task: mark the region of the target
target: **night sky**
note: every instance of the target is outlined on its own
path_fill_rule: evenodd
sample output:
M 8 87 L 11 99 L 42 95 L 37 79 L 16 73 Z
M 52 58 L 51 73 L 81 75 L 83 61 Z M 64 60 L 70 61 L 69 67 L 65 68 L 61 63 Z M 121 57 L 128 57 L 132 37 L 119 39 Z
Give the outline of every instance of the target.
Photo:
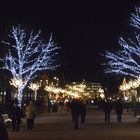
M 17 25 L 19 24 L 29 30 L 33 29 L 36 31 L 41 28 L 44 40 L 52 32 L 55 41 L 61 48 L 59 57 L 59 61 L 61 65 L 59 71 L 64 74 L 66 80 L 72 81 L 79 81 L 83 79 L 83 78 L 88 81 L 108 83 L 107 82 L 109 75 L 104 75 L 103 68 L 100 64 L 105 60 L 100 54 L 107 50 L 116 50 L 119 48 L 118 41 L 119 36 L 124 36 L 127 34 L 129 27 L 129 22 L 130 12 L 134 11 L 134 7 L 139 5 L 140 2 L 133 0 L 93 0 L 91 4 L 86 0 L 85 2 L 79 1 L 72 1 L 49 0 L 51 1 L 43 0 L 45 1 L 39 0 L 14 0 L 10 1 L 10 0 L 0 4 L 0 40 L 7 38 L 7 34 L 9 29 L 12 25 Z

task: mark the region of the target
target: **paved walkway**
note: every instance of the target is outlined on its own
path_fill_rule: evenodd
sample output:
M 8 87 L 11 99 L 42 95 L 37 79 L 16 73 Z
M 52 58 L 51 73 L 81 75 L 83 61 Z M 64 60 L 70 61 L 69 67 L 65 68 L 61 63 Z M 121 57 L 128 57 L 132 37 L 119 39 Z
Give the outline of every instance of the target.
M 60 140 L 83 140 L 87 139 L 102 140 L 125 140 L 123 139 L 132 140 L 139 140 L 140 138 L 140 123 L 137 123 L 135 118 L 132 112 L 124 112 L 122 123 L 123 124 L 117 124 L 116 119 L 116 114 L 112 111 L 111 118 L 111 123 L 109 124 L 105 124 L 104 121 L 104 113 L 101 111 L 89 109 L 87 113 L 86 122 L 87 123 L 83 124 L 79 123 L 80 130 L 74 130 L 74 126 L 71 120 L 71 117 L 69 112 L 58 113 L 44 114 L 36 118 L 35 129 L 31 131 L 28 131 L 25 124 L 23 122 L 20 132 L 12 132 L 10 128 L 8 129 L 10 140 Z

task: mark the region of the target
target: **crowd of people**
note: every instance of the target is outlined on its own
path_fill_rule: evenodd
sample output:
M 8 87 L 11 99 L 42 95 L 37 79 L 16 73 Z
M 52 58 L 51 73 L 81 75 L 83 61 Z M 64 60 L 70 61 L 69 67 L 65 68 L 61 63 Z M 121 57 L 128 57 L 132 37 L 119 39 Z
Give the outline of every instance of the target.
M 20 106 L 19 108 L 17 102 L 14 102 L 9 114 L 9 116 L 12 120 L 12 131 L 14 132 L 18 132 L 20 128 L 20 125 L 22 121 L 22 118 L 25 117 L 26 119 L 27 124 L 27 128 L 28 130 L 32 130 L 34 127 L 34 121 L 36 117 L 37 113 L 37 109 L 33 101 L 29 101 L 25 107 L 25 108 L 21 110 Z M 77 130 L 79 129 L 79 120 L 81 123 L 85 123 L 86 113 L 86 104 L 87 104 L 84 100 L 80 99 L 73 99 L 65 105 L 69 108 L 69 110 L 65 109 L 68 111 L 70 110 L 71 115 L 72 117 L 72 121 L 74 125 L 74 129 Z M 105 99 L 102 103 L 102 110 L 104 111 L 105 117 L 105 123 L 110 123 L 110 118 L 111 112 L 113 109 L 114 108 L 117 115 L 117 119 L 118 123 L 121 123 L 124 106 L 124 103 L 122 99 L 120 97 L 119 99 L 114 102 L 116 103 L 112 103 L 112 101 L 108 99 Z M 0 118 L 0 131 L 4 133 L 0 133 L 6 137 L 5 140 L 8 140 L 8 136 L 6 128 L 4 124 L 1 115 Z M 64 103 L 60 102 L 59 101 L 59 105 L 58 112 L 62 112 L 64 105 Z M 1 135 L 0 137 L 2 137 Z
M 124 108 L 124 103 L 122 99 L 120 98 L 118 99 L 114 102 L 113 102 L 110 100 L 109 99 L 105 99 L 102 105 L 102 109 L 105 113 L 105 122 L 110 123 L 110 115 L 112 110 L 115 109 L 115 110 L 117 117 L 117 122 L 120 123 L 121 123 L 123 110 Z
M 9 113 L 9 117 L 11 118 L 12 122 L 12 131 L 14 132 L 18 132 L 20 128 L 20 124 L 21 124 L 23 116 L 24 117 L 26 117 L 27 123 L 27 128 L 30 130 L 32 130 L 34 126 L 34 120 L 36 116 L 37 110 L 33 102 L 31 101 L 29 101 L 24 110 L 24 111 L 19 107 L 17 102 L 14 102 L 12 107 Z M 3 138 L 0 140 L 9 140 L 8 133 L 6 127 L 4 123 L 4 120 L 1 114 L 0 115 L 0 138 Z
M 13 106 L 9 114 L 9 116 L 12 120 L 12 131 L 15 132 L 15 131 L 18 132 L 20 128 L 21 121 L 22 120 L 20 119 L 25 117 L 27 121 L 27 128 L 30 130 L 32 130 L 34 126 L 34 120 L 36 116 L 37 111 L 36 107 L 33 102 L 34 101 L 29 101 L 24 109 L 25 110 L 20 110 L 22 109 L 18 106 L 17 102 L 13 103 Z
M 103 100 L 102 105 L 102 111 L 104 111 L 105 117 L 105 123 L 110 123 L 110 120 L 111 112 L 114 108 L 117 118 L 117 122 L 120 123 L 121 123 L 122 119 L 122 116 L 124 108 L 124 100 L 123 102 L 122 98 L 118 98 L 115 102 L 111 102 L 113 101 L 107 98 Z M 86 102 L 85 102 L 82 100 L 77 99 L 73 99 L 70 103 L 71 114 L 72 116 L 72 120 L 75 125 L 74 126 L 74 127 L 77 131 L 79 128 L 78 124 L 80 116 L 81 118 L 81 123 L 84 123 L 85 122 L 86 110 Z

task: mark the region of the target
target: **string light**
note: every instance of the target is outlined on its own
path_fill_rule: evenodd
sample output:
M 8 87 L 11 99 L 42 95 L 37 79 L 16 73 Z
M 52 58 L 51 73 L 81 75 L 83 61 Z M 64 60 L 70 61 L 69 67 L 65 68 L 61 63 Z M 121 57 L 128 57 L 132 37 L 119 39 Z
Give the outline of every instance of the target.
M 37 98 L 37 90 L 38 90 L 40 86 L 39 83 L 30 83 L 28 87 L 34 91 L 35 92 L 35 96 L 34 97 L 36 101 Z
M 56 50 L 59 49 L 56 45 L 52 39 L 52 34 L 50 37 L 48 42 L 46 43 L 45 44 L 41 38 L 40 40 L 40 35 L 41 31 L 39 31 L 36 35 L 32 30 L 30 34 L 31 35 L 26 35 L 25 30 L 20 27 L 21 26 L 15 27 L 13 26 L 10 33 L 9 37 L 15 41 L 15 43 L 13 46 L 11 43 L 2 41 L 7 45 L 11 48 L 9 50 L 3 59 L 1 59 L 4 65 L 3 69 L 7 69 L 8 70 L 12 73 L 13 77 L 20 80 L 21 82 L 21 84 L 17 87 L 19 92 L 18 95 L 19 106 L 21 106 L 22 101 L 23 93 L 24 88 L 26 87 L 30 80 L 35 78 L 36 76 L 36 72 L 44 70 L 55 70 L 58 65 L 55 65 L 54 62 L 54 57 L 57 53 Z M 14 53 L 11 53 L 11 51 L 13 52 L 14 50 Z
M 120 36 L 119 43 L 121 47 L 121 50 L 115 53 L 113 53 L 106 51 L 106 52 L 105 56 L 108 61 L 108 63 L 106 65 L 108 66 L 105 71 L 107 73 L 114 73 L 124 75 L 128 75 L 137 78 L 140 74 L 140 64 L 138 62 L 140 59 L 140 36 L 139 32 L 136 32 L 139 30 L 135 30 L 134 34 L 135 38 L 135 41 L 133 41 L 130 39 L 129 39 L 126 41 L 121 37 Z M 133 28 L 140 29 L 140 8 L 135 8 L 135 13 L 131 14 L 130 23 L 130 24 Z

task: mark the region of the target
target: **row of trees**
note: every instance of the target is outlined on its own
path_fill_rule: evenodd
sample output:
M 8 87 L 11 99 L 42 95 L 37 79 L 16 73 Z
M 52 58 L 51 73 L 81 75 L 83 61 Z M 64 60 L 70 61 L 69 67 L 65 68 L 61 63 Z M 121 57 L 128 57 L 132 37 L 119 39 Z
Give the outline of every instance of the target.
M 45 40 L 41 39 L 40 40 L 40 35 L 41 31 L 40 30 L 37 34 L 32 31 L 28 34 L 26 34 L 25 29 L 23 29 L 19 26 L 17 27 L 13 27 L 10 31 L 9 37 L 13 40 L 13 45 L 12 43 L 3 41 L 7 48 L 7 52 L 4 56 L 4 57 L 0 59 L 3 65 L 2 64 L 2 69 L 9 70 L 13 77 L 14 78 L 19 81 L 18 90 L 18 96 L 19 106 L 21 106 L 22 99 L 23 95 L 23 91 L 29 82 L 31 80 L 35 78 L 38 71 L 49 70 L 54 70 L 58 66 L 55 62 L 55 55 L 56 55 L 59 48 L 54 42 L 51 35 L 47 43 L 43 41 Z M 105 56 L 105 58 L 109 61 L 106 63 L 107 67 L 105 70 L 106 73 L 114 73 L 124 75 L 128 75 L 137 78 L 140 76 L 140 38 L 140 8 L 135 8 L 135 13 L 131 13 L 130 24 L 134 30 L 134 37 L 135 38 L 131 39 L 130 38 L 126 40 L 121 37 L 120 36 L 119 43 L 121 47 L 122 48 L 118 51 L 114 53 L 106 51 Z

